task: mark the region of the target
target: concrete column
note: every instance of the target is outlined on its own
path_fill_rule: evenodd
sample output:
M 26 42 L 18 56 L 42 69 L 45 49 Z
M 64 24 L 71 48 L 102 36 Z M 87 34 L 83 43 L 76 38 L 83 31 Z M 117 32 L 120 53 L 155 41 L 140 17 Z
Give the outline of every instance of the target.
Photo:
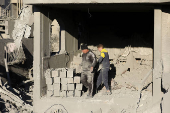
M 17 8 L 16 4 L 12 3 L 11 6 L 11 15 L 10 16 L 14 18 L 17 18 L 17 14 L 16 11 L 17 13 Z
M 163 95 L 162 106 L 162 113 L 169 113 L 170 109 L 169 104 L 170 106 L 170 81 L 169 83 L 170 77 L 170 50 L 169 51 L 170 45 L 170 10 L 169 6 L 164 6 L 162 9 L 162 52 L 163 68 L 164 66 L 163 70 L 162 81 L 162 86 L 166 91 L 167 92 Z
M 42 43 L 42 18 L 40 10 L 38 8 L 34 7 L 35 8 L 34 11 L 35 11 L 34 14 L 34 51 L 33 66 L 34 82 L 34 90 L 33 94 L 34 106 L 34 112 L 38 111 L 38 109 L 39 103 L 38 103 L 41 97 L 41 83 L 42 67 L 42 50 L 43 52 Z
M 66 50 L 66 43 L 65 34 L 65 30 L 61 30 L 61 49 L 60 53 L 64 53 Z
M 162 27 L 162 13 L 161 9 L 154 9 L 154 64 L 153 79 L 153 101 L 154 103 L 158 101 L 161 101 L 161 76 L 162 76 L 161 74 L 162 70 L 161 55 L 162 49 L 161 51 L 162 43 L 162 32 L 161 27 L 162 29 L 161 25 Z

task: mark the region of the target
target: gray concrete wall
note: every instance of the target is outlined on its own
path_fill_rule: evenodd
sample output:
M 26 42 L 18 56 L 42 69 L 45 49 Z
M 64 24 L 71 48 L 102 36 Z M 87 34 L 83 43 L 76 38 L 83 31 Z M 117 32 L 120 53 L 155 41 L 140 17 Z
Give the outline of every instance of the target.
M 5 0 L 1 0 L 0 3 L 0 5 L 5 5 Z

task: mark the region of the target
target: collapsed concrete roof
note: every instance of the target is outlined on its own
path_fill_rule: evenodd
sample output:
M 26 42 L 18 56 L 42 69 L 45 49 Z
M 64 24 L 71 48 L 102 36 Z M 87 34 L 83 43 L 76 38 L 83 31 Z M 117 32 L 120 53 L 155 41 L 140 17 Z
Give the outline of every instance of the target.
M 81 3 L 84 4 L 88 4 L 92 3 L 90 4 L 97 3 L 165 3 L 170 2 L 170 0 L 24 0 L 22 1 L 26 4 L 77 4 Z

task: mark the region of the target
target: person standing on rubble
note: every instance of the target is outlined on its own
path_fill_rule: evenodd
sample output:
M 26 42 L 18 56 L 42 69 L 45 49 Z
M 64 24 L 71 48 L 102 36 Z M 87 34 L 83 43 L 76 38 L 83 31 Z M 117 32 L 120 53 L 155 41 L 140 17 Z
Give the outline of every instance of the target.
M 88 91 L 87 98 L 92 98 L 93 88 L 93 80 L 94 74 L 93 70 L 96 64 L 96 60 L 97 62 L 95 54 L 90 50 L 88 49 L 87 45 L 83 44 L 82 46 L 81 44 L 81 49 L 83 53 L 82 58 L 82 63 L 79 65 L 82 66 L 81 81 L 83 85 L 87 88 L 88 88 Z
M 97 89 L 98 89 L 101 83 L 105 83 L 104 84 L 106 88 L 106 90 L 105 94 L 107 95 L 111 95 L 112 94 L 110 90 L 109 91 L 108 78 L 108 72 L 110 68 L 110 64 L 108 51 L 105 49 L 104 48 L 102 44 L 99 44 L 97 47 L 100 52 L 101 52 L 100 59 L 99 57 L 98 63 L 102 65 L 102 67 L 100 71 L 99 75 L 97 79 Z

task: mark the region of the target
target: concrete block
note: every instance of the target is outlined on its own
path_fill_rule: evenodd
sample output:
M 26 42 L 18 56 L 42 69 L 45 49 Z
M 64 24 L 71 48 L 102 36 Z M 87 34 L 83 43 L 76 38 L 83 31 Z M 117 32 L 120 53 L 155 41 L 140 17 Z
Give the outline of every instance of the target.
M 67 72 L 67 78 L 72 78 L 73 76 L 73 69 L 69 69 Z
M 47 84 L 47 90 L 54 90 L 53 87 L 53 85 L 49 84 Z
M 60 71 L 58 70 L 53 70 L 52 73 L 52 77 L 59 77 L 60 75 Z
M 74 96 L 77 97 L 81 97 L 81 94 L 82 92 L 78 90 L 75 90 Z
M 56 90 L 60 90 L 60 84 L 53 84 L 53 89 Z
M 46 80 L 46 84 L 53 84 L 53 78 L 49 77 L 49 79 L 47 76 Z
M 61 85 L 62 87 L 62 91 L 64 91 L 68 90 L 68 88 L 67 84 L 63 84 Z
M 47 90 L 47 97 L 49 97 L 53 96 L 54 93 L 53 90 Z
M 54 96 L 59 97 L 60 95 L 60 90 L 54 90 Z
M 66 78 L 61 78 L 61 84 L 67 84 L 68 83 L 68 79 Z
M 67 97 L 73 97 L 74 92 L 72 91 L 67 91 Z
M 68 90 L 70 91 L 71 90 L 75 90 L 75 84 L 68 84 Z
M 66 70 L 62 70 L 61 72 L 60 70 L 60 77 L 62 78 L 66 78 L 67 76 Z
M 81 77 L 78 76 L 74 77 L 74 83 L 80 83 L 80 78 Z
M 67 78 L 68 82 L 68 84 L 72 83 L 70 84 L 74 83 L 73 78 Z
M 61 83 L 61 78 L 59 77 L 55 77 L 53 78 L 54 82 L 55 83 L 59 83 L 57 84 Z
M 76 90 L 82 90 L 83 86 L 83 84 L 76 84 Z
M 67 97 L 67 91 L 61 91 L 60 93 L 60 97 Z

